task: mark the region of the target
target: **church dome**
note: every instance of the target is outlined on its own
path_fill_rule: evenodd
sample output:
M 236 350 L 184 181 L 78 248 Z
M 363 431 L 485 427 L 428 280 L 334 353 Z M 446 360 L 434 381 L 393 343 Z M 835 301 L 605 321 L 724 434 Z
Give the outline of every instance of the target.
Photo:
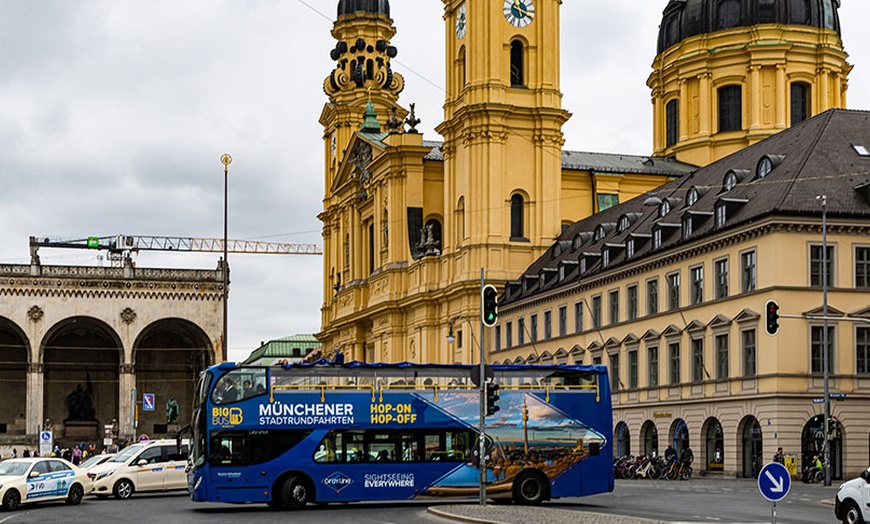
M 670 0 L 664 11 L 658 39 L 658 54 L 689 37 L 729 29 L 764 24 L 773 24 L 807 26 L 832 30 L 840 34 L 840 27 L 837 9 L 840 5 L 840 0 Z
M 360 12 L 379 14 L 383 14 L 389 17 L 390 11 L 389 0 L 339 0 L 337 15 L 339 17 Z

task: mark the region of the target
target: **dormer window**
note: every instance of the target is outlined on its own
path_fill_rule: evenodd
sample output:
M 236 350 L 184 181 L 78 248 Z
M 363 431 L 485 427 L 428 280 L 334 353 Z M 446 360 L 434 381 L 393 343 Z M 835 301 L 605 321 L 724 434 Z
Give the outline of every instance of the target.
M 689 191 L 687 197 L 687 206 L 691 206 L 695 204 L 699 198 L 699 195 L 697 189 L 693 187 Z
M 725 191 L 731 191 L 738 183 L 736 174 L 733 172 L 727 172 L 724 183 Z
M 756 172 L 758 179 L 763 179 L 772 169 L 772 163 L 768 157 L 764 157 L 759 161 Z
M 565 266 L 564 265 L 560 265 L 558 269 L 559 273 L 558 274 L 559 282 L 564 281 L 566 274 Z
M 609 267 L 611 250 L 609 248 L 605 248 L 603 251 L 602 256 L 602 264 L 604 268 Z
M 726 222 L 727 212 L 727 208 L 724 203 L 719 205 L 715 209 L 715 224 L 717 229 L 724 227 Z
M 744 169 L 732 169 L 727 172 L 724 179 L 723 184 L 725 192 L 731 191 L 738 184 L 746 179 L 750 172 Z
M 588 232 L 582 232 L 575 235 L 573 241 L 573 245 L 572 247 L 575 251 L 581 247 L 583 243 L 589 240 L 592 236 L 592 234 Z
M 626 245 L 626 258 L 629 259 L 633 258 L 635 253 L 635 240 L 633 239 L 629 239 Z
M 653 249 L 658 249 L 661 247 L 662 241 L 662 231 L 660 228 L 656 228 L 653 232 Z
M 629 218 L 626 216 L 624 216 L 620 218 L 618 227 L 618 231 L 621 232 L 627 229 L 631 224 Z
M 660 205 L 659 212 L 659 217 L 662 218 L 666 216 L 670 211 L 671 207 L 670 203 L 668 199 L 664 199 Z
M 693 225 L 692 217 L 690 215 L 684 217 L 682 226 L 683 234 L 683 238 L 686 239 L 692 235 Z
M 587 261 L 586 257 L 581 257 L 579 263 L 580 261 L 580 268 L 579 270 L 581 274 L 585 273 L 587 270 Z
M 603 239 L 606 234 L 605 230 L 604 230 L 603 226 L 600 225 L 596 228 L 595 233 L 595 238 L 594 236 L 595 241 L 599 241 L 599 240 Z

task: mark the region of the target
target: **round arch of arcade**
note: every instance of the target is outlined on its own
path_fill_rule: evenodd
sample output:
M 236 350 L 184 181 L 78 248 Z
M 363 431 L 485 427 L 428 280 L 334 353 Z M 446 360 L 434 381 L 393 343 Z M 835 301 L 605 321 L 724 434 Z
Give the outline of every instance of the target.
M 0 433 L 25 435 L 49 428 L 59 443 L 86 442 L 101 444 L 105 427 L 118 422 L 118 437 L 132 436 L 133 401 L 139 404 L 138 432 L 161 435 L 176 429 L 167 423 L 164 405 L 173 396 L 181 408 L 180 419 L 190 415 L 183 410 L 192 404 L 192 390 L 199 372 L 214 362 L 214 345 L 203 329 L 193 322 L 178 317 L 155 320 L 140 330 L 130 348 L 125 348 L 122 340 L 132 333 L 121 333 L 101 319 L 87 316 L 74 316 L 59 321 L 49 327 L 40 340 L 33 340 L 24 329 L 8 318 L 0 317 L 0 345 L 3 349 L 0 369 Z M 141 405 L 142 393 L 153 393 L 157 401 L 154 411 L 144 411 Z

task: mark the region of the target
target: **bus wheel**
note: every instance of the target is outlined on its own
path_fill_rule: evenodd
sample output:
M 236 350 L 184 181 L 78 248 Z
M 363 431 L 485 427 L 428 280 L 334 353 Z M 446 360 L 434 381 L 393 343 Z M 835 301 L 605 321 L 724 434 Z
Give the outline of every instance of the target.
M 309 489 L 307 483 L 302 479 L 295 476 L 291 476 L 284 481 L 281 492 L 281 497 L 284 507 L 295 510 L 303 508 L 307 503 L 309 499 Z
M 545 494 L 545 483 L 540 475 L 533 473 L 524 473 L 514 481 L 512 490 L 514 501 L 519 504 L 526 505 L 538 505 L 544 500 Z

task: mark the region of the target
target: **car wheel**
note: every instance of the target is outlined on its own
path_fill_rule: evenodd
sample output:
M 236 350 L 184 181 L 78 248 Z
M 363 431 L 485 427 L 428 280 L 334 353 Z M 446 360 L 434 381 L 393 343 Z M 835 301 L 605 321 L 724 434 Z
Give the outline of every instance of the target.
M 2 508 L 7 511 L 12 511 L 18 508 L 20 504 L 21 500 L 21 496 L 19 492 L 15 489 L 9 489 L 3 498 L 2 503 Z
M 541 503 L 545 496 L 545 487 L 544 482 L 540 476 L 532 473 L 527 473 L 519 476 L 514 482 L 512 490 L 514 500 L 517 504 L 528 505 L 537 505 Z
M 292 475 L 283 482 L 281 493 L 281 499 L 284 507 L 295 510 L 303 508 L 309 502 L 309 491 L 308 486 L 304 480 Z
M 84 494 L 84 490 L 81 484 L 73 484 L 68 491 L 68 495 L 65 502 L 69 505 L 76 505 L 80 504 L 83 498 Z
M 844 505 L 843 512 L 842 522 L 845 524 L 863 524 L 864 522 L 859 508 L 855 502 L 849 501 Z
M 127 479 L 121 479 L 114 485 L 113 492 L 114 496 L 118 499 L 128 499 L 132 497 L 134 491 L 134 487 L 131 481 Z

